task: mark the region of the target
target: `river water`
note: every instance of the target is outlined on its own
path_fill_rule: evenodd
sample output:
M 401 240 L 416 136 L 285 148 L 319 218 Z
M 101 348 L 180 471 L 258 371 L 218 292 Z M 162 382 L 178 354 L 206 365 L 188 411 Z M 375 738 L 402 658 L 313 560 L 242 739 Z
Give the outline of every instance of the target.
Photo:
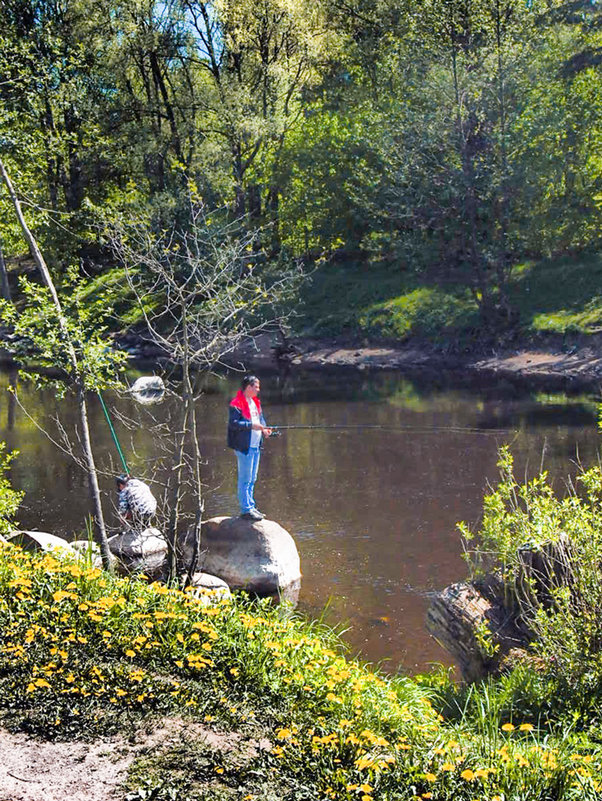
M 302 563 L 301 611 L 345 628 L 344 638 L 354 653 L 391 671 L 419 672 L 433 662 L 451 664 L 448 656 L 426 632 L 423 622 L 430 594 L 467 575 L 456 523 L 461 520 L 477 525 L 487 484 L 496 480 L 497 446 L 510 442 L 519 476 L 533 476 L 543 463 L 562 493 L 566 477 L 598 458 L 597 399 L 586 395 L 570 396 L 520 390 L 504 383 L 465 387 L 455 378 L 430 374 L 412 381 L 398 372 L 298 372 L 285 378 L 262 373 L 262 400 L 268 422 L 278 424 L 341 426 L 383 425 L 387 428 L 291 430 L 265 443 L 256 495 L 259 508 L 290 531 L 297 543 Z M 16 375 L 0 371 L 0 439 L 21 452 L 11 467 L 12 484 L 27 493 L 18 517 L 21 525 L 73 538 L 83 535 L 88 508 L 86 475 L 47 437 L 58 438 L 56 419 L 71 432 L 77 415 L 72 398 L 56 399 L 52 392 L 20 385 L 18 405 L 5 390 L 16 383 Z M 226 404 L 236 388 L 237 377 L 210 377 L 198 402 L 202 451 L 207 462 L 204 469 L 206 516 L 237 514 L 234 455 L 225 445 Z M 130 396 L 105 396 L 133 474 L 150 477 L 163 458 L 161 440 L 153 426 L 157 420 L 173 430 L 174 401 L 142 408 Z M 91 425 L 106 498 L 107 517 L 112 524 L 113 483 L 110 477 L 120 466 L 97 398 L 90 398 Z

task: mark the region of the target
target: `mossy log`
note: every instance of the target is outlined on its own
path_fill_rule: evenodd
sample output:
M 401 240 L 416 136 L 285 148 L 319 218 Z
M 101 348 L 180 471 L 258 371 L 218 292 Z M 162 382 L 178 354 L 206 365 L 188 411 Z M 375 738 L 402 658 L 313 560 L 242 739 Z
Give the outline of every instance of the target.
M 529 640 L 502 602 L 504 596 L 496 598 L 486 597 L 482 589 L 468 583 L 452 584 L 437 595 L 427 612 L 427 629 L 452 656 L 459 666 L 463 678 L 467 681 L 479 680 L 489 674 L 498 672 L 506 657 L 517 648 L 526 648 Z
M 489 574 L 477 582 L 453 584 L 438 593 L 427 612 L 426 623 L 428 631 L 454 657 L 465 681 L 474 681 L 499 672 L 508 664 L 516 661 L 517 654 L 522 653 L 526 658 L 534 636 L 529 624 L 538 608 L 549 608 L 553 605 L 555 589 L 572 585 L 572 574 L 570 541 L 565 534 L 560 534 L 558 538 L 542 545 L 523 547 L 518 552 L 517 567 L 511 580 L 505 582 L 499 574 Z

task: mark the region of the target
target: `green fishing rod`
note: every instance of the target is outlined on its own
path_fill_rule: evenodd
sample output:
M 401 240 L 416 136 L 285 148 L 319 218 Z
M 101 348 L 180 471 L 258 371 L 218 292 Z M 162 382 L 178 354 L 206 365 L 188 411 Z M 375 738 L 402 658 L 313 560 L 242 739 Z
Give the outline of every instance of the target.
M 448 426 L 423 426 L 419 427 L 403 426 L 392 426 L 384 424 L 317 424 L 313 425 L 297 424 L 289 425 L 268 425 L 273 434 L 279 435 L 284 430 L 329 430 L 334 431 L 359 430 L 378 430 L 402 433 L 413 433 L 417 434 L 430 433 L 434 434 L 441 433 L 469 433 L 487 435 L 512 434 L 516 433 L 516 429 L 495 429 L 472 427 Z
M 118 453 L 126 475 L 129 475 L 129 469 L 122 449 L 108 411 L 107 407 L 100 391 L 98 391 L 97 394 L 103 411 L 111 434 Z

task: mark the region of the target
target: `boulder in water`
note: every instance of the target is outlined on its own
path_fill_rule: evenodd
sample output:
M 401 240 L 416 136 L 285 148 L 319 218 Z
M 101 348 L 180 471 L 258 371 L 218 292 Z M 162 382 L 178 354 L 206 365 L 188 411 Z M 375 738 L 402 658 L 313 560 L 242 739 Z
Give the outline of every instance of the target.
M 136 573 L 143 573 L 152 579 L 158 579 L 162 577 L 166 561 L 168 548 L 166 540 L 158 529 L 150 527 L 142 531 L 127 530 L 110 538 L 109 545 L 111 551 L 117 559 L 117 571 L 125 575 Z
M 147 405 L 161 401 L 165 395 L 166 387 L 161 377 L 157 376 L 142 376 L 137 379 L 131 387 L 130 392 L 137 402 Z
M 237 517 L 218 517 L 202 523 L 201 540 L 201 566 L 203 571 L 220 577 L 233 589 L 242 589 L 263 596 L 275 596 L 297 602 L 301 576 L 299 552 L 291 535 L 274 520 L 251 521 Z
M 95 541 L 87 540 L 75 540 L 70 543 L 71 546 L 81 558 L 89 562 L 92 567 L 103 568 L 101 553 L 100 548 Z M 111 562 L 114 567 L 117 563 L 117 559 L 113 553 L 111 553 Z

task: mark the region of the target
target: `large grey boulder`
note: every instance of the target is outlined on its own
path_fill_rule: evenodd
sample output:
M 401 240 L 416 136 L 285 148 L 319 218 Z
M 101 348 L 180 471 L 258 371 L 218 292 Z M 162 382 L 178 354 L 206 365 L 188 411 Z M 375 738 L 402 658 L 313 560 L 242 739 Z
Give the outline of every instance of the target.
M 75 556 L 76 552 L 66 540 L 58 536 L 49 533 L 36 531 L 14 531 L 9 534 L 9 543 L 18 545 L 29 551 L 39 551 L 50 552 L 58 549 L 62 553 Z
M 165 539 L 158 529 L 150 527 L 142 531 L 127 530 L 110 538 L 109 543 L 110 550 L 117 558 L 117 571 L 125 575 L 133 573 L 143 573 L 152 579 L 158 579 L 162 577 L 167 558 L 168 545 Z
M 299 554 L 292 536 L 276 522 L 268 520 L 252 521 L 236 517 L 217 517 L 202 523 L 201 546 L 201 566 L 203 571 L 220 577 L 233 589 L 242 589 L 263 596 L 276 596 L 296 602 L 299 591 L 301 575 Z

